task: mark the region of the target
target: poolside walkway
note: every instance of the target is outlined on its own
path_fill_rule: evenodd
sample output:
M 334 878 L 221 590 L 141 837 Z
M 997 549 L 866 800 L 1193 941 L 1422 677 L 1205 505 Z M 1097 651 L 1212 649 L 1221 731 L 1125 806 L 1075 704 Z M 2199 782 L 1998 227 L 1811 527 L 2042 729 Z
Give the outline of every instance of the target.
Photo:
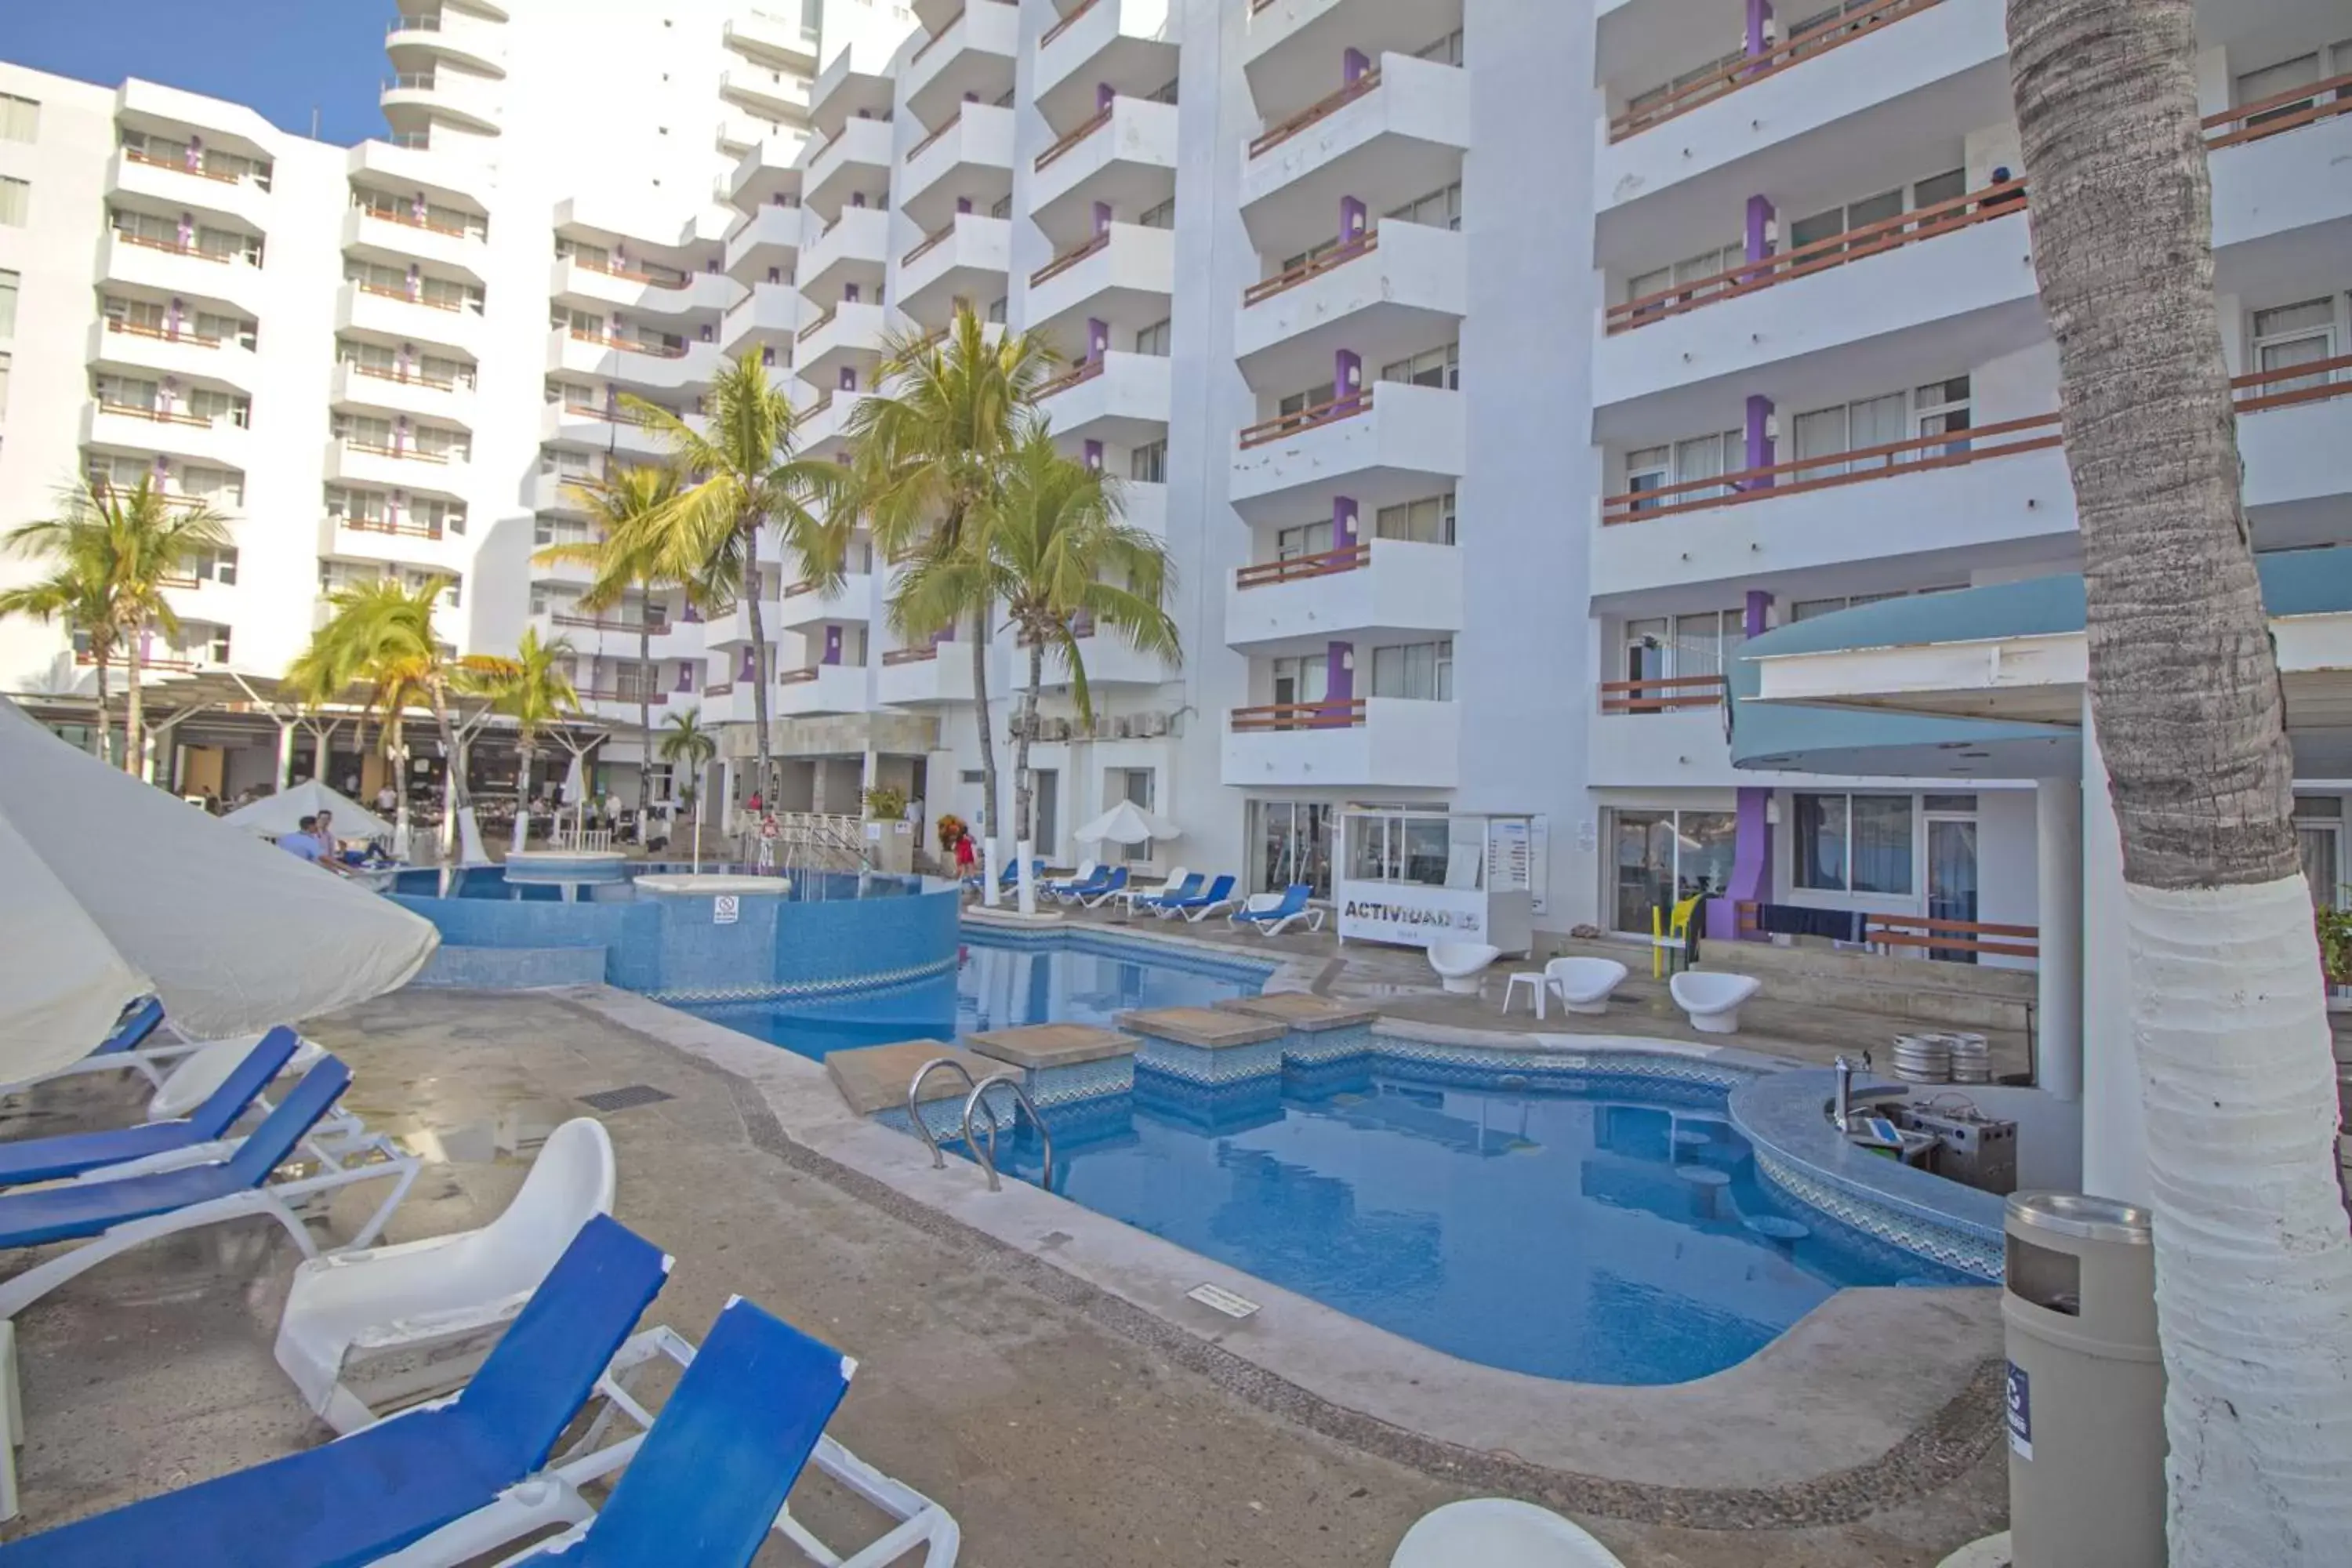
M 1212 1345 L 785 1140 L 753 1085 L 614 1017 L 652 1005 L 595 991 L 528 994 L 401 993 L 310 1025 L 308 1031 L 354 1066 L 353 1108 L 425 1154 L 427 1172 L 392 1231 L 395 1240 L 479 1224 L 507 1201 L 532 1143 L 596 1091 L 641 1084 L 669 1098 L 603 1115 L 620 1155 L 619 1216 L 674 1251 L 678 1267 L 654 1315 L 698 1338 L 730 1292 L 741 1291 L 858 1355 L 862 1371 L 835 1428 L 858 1452 L 947 1502 L 963 1523 L 970 1568 L 1379 1568 L 1413 1517 L 1453 1497 L 1501 1489 L 1569 1507 L 1638 1568 L 1921 1568 L 2002 1522 L 2006 1480 L 1991 1395 L 1958 1402 L 1881 1462 L 1808 1496 L 1809 1529 L 1781 1529 L 1788 1492 L 1545 1489 L 1511 1454 L 1450 1451 L 1332 1411 L 1244 1367 Z M 45 1526 L 321 1440 L 268 1350 L 292 1259 L 283 1237 L 262 1221 L 147 1249 L 84 1276 L 19 1320 L 28 1439 L 20 1461 L 29 1525 Z M 858 1506 L 810 1481 L 794 1507 L 825 1533 L 861 1515 Z M 46 1131 L 104 1110 L 84 1094 L 41 1121 Z M 761 1563 L 799 1561 L 775 1542 Z

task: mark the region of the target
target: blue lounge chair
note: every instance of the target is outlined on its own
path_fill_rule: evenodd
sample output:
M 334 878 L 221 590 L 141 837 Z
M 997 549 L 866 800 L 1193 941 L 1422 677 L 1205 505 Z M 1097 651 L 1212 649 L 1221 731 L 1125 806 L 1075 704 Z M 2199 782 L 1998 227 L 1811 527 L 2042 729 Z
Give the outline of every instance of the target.
M 1149 910 L 1164 918 L 1180 910 L 1185 902 L 1200 894 L 1205 879 L 1199 873 L 1186 875 L 1179 884 L 1164 889 L 1159 895 L 1137 900 L 1134 907 L 1140 910 Z
M 1127 889 L 1130 878 L 1129 868 L 1124 865 L 1113 870 L 1103 883 L 1079 894 L 1076 901 L 1089 909 L 1100 907 Z
M 215 1089 L 184 1120 L 155 1121 L 122 1129 L 0 1142 L 0 1187 L 76 1176 L 99 1168 L 183 1151 L 224 1138 L 293 1056 L 299 1041 L 292 1029 L 280 1026 L 266 1033 Z
M 139 1049 L 163 1022 L 164 1009 L 160 1000 L 151 996 L 135 1004 L 123 1015 L 109 1036 L 91 1054 L 100 1056 Z
M 370 1142 L 379 1162 L 345 1167 L 321 1156 L 326 1168 L 314 1175 L 274 1183 L 269 1178 L 327 1114 L 351 1080 L 350 1069 L 330 1055 L 320 1061 L 226 1160 L 191 1164 L 170 1153 L 98 1171 L 69 1184 L 0 1194 L 0 1250 L 79 1239 L 87 1245 L 48 1259 L 0 1284 L 0 1319 L 10 1319 L 59 1284 L 142 1241 L 229 1219 L 265 1213 L 281 1223 L 307 1258 L 319 1252 L 292 1204 L 355 1182 L 391 1178 L 393 1191 L 349 1246 L 362 1248 L 373 1240 L 415 1179 L 419 1163 L 380 1139 Z
M 1053 889 L 1052 895 L 1065 904 L 1074 905 L 1109 888 L 1115 874 L 1113 868 L 1098 866 L 1087 878 L 1066 887 Z
M 1206 890 L 1159 911 L 1163 919 L 1181 914 L 1192 924 L 1230 904 L 1236 880 L 1233 875 L 1220 875 L 1211 883 Z
M 1255 895 L 1228 917 L 1232 924 L 1255 930 L 1264 937 L 1281 935 L 1290 925 L 1302 921 L 1308 922 L 1310 931 L 1320 931 L 1324 922 L 1324 910 L 1307 907 L 1312 889 L 1307 884 L 1292 884 L 1279 896 L 1269 894 Z
M 37 1077 L 4 1086 L 11 1093 L 56 1079 L 93 1072 L 138 1071 L 153 1086 L 161 1084 L 161 1070 L 147 1048 L 166 1017 L 161 1001 L 149 996 L 126 1008 L 104 1040 L 81 1058 Z
M 464 1391 L 447 1403 L 405 1413 L 317 1448 L 212 1479 L 0 1547 L 0 1568 L 164 1563 L 185 1568 L 320 1568 L 375 1562 L 475 1515 L 540 1470 L 667 1276 L 669 1261 L 658 1249 L 604 1215 L 585 1225 Z M 525 1530 L 577 1518 L 576 1512 L 530 1518 Z M 463 1561 L 425 1553 L 425 1561 Z

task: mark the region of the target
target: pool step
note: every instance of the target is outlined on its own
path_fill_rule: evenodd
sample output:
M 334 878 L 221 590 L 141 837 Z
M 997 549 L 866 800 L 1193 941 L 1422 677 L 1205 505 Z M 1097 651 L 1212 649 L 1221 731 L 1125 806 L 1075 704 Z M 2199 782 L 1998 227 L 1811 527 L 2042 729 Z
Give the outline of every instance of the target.
M 437 949 L 423 971 L 408 984 L 417 987 L 497 990 L 531 989 L 604 984 L 607 972 L 607 950 L 604 945 L 543 948 L 514 948 L 453 945 L 446 942 Z

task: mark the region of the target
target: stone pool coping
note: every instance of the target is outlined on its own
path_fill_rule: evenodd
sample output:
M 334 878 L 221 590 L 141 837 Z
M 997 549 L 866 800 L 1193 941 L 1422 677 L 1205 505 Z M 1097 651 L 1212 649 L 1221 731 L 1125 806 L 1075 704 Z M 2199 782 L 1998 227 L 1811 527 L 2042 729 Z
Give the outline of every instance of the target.
M 571 993 L 579 1004 L 738 1079 L 773 1119 L 785 1145 L 832 1163 L 912 1216 L 956 1223 L 1140 1312 L 1170 1342 L 1234 1360 L 1220 1373 L 1262 1403 L 1425 1469 L 1493 1476 L 1494 1483 L 1622 1517 L 1672 1517 L 1720 1528 L 1857 1518 L 1965 1467 L 1992 1441 L 1991 1373 L 2001 1345 L 1997 1291 L 1978 1289 L 1843 1289 L 1741 1364 L 1689 1384 L 1643 1387 L 1579 1384 L 1486 1367 L 1436 1351 L 1022 1183 L 991 1194 L 978 1167 L 958 1159 L 935 1171 L 921 1142 L 851 1111 L 821 1064 L 631 994 L 602 987 Z M 1750 1068 L 1778 1061 L 1735 1048 L 1585 1036 L 1533 1037 L 1402 1024 L 1374 1028 L 1402 1037 L 1601 1056 L 1634 1049 Z M 1260 1310 L 1237 1322 L 1188 1296 L 1207 1283 L 1258 1302 Z

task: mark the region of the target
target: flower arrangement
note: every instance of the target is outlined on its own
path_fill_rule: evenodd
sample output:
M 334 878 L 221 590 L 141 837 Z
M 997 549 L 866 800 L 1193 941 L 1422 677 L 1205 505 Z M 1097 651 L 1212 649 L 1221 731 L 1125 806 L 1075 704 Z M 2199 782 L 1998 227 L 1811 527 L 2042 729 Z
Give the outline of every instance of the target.
M 952 814 L 943 814 L 936 821 L 935 829 L 940 848 L 943 851 L 952 851 L 956 844 L 967 835 L 968 829 L 963 820 Z

